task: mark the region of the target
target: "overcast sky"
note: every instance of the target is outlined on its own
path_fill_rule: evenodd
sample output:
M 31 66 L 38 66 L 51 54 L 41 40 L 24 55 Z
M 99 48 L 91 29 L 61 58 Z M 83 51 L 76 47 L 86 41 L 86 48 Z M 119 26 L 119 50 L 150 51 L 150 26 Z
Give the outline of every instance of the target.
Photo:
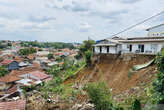
M 111 36 L 111 35 L 116 33 L 151 16 L 164 10 L 164 0 L 0 0 L 0 39 L 13 40 L 27 40 L 50 41 L 75 42 L 80 42 L 87 39 L 89 35 L 89 37 L 95 40 L 106 38 Z M 127 32 L 119 35 L 123 37 L 142 36 L 146 36 L 147 33 L 145 29 L 158 24 L 164 23 L 164 14 L 163 14 Z

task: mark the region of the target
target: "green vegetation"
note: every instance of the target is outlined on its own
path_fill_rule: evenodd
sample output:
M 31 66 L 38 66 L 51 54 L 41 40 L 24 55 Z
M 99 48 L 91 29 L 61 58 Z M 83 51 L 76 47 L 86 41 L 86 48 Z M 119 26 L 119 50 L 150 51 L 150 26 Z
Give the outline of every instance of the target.
M 53 65 L 53 66 L 47 69 L 47 73 L 53 75 L 54 76 L 58 76 L 59 72 L 60 74 L 61 69 L 62 68 L 58 66 L 60 65 Z
M 71 77 L 76 74 L 78 70 L 82 68 L 85 63 L 83 62 L 79 62 L 76 64 L 72 64 L 72 66 L 68 66 L 67 68 L 63 69 L 63 67 L 59 67 L 58 65 L 55 65 L 47 70 L 47 73 L 52 74 L 54 77 L 55 78 L 51 81 L 43 85 L 43 87 L 41 87 L 41 90 L 43 94 L 44 98 L 48 98 L 48 94 L 51 93 L 53 93 L 55 95 L 61 95 L 59 96 L 63 99 L 68 99 L 69 97 L 73 97 L 80 91 L 76 90 L 74 90 L 71 86 L 73 85 L 64 85 L 62 84 L 64 80 L 68 79 L 67 78 Z
M 78 60 L 81 59 L 83 57 L 81 53 L 80 52 L 74 57 Z
M 54 57 L 55 56 L 51 53 L 49 53 L 47 57 L 49 58 L 47 59 L 53 59 Z
M 56 65 L 58 64 L 51 66 L 53 67 L 51 67 L 47 69 L 47 73 L 53 75 L 55 77 L 63 77 L 64 76 L 63 80 L 64 79 L 66 79 L 76 74 L 77 71 L 83 67 L 84 67 L 85 63 L 82 61 L 83 62 L 78 62 L 75 64 L 74 65 L 74 61 L 67 58 L 64 59 L 64 64 L 62 66 Z
M 132 104 L 132 106 L 130 110 L 142 110 L 141 104 L 139 100 L 135 99 Z
M 164 89 L 164 55 L 158 54 L 156 58 L 156 62 L 158 69 L 158 73 L 155 80 L 154 79 L 153 86 L 154 91 L 153 94 L 153 98 L 156 104 L 164 104 L 164 91 L 163 93 Z
M 56 42 L 44 42 L 30 41 L 29 42 L 27 41 L 23 42 L 21 42 L 21 46 L 26 47 L 32 47 L 30 46 L 34 47 L 45 48 L 50 48 L 61 49 L 65 48 L 74 49 L 75 47 L 70 43 Z
M 89 50 L 92 51 L 92 45 L 96 43 L 95 42 L 94 40 L 87 40 L 83 41 L 83 43 L 80 47 L 80 51 L 82 54 L 86 54 L 84 53 Z
M 8 75 L 8 72 L 5 67 L 1 66 L 0 67 L 0 77 L 5 76 L 7 73 Z
M 18 53 L 20 54 L 18 55 L 27 55 L 32 54 L 37 52 L 35 48 L 23 48 L 25 49 L 20 49 Z
M 74 65 L 74 60 L 69 58 L 70 57 L 66 57 L 66 59 L 65 57 L 63 61 L 64 63 L 62 67 L 63 70 L 66 70 L 70 68 Z
M 6 49 L 7 47 L 8 46 L 1 43 L 0 44 L 0 49 Z
M 123 110 L 123 108 L 115 107 L 114 106 L 112 96 L 108 88 L 104 82 L 100 82 L 98 83 L 91 83 L 87 85 L 86 89 L 89 97 L 95 106 L 95 109 L 98 110 Z
M 91 60 L 92 52 L 89 50 L 85 52 L 85 59 L 87 66 L 90 66 L 91 64 Z
M 83 44 L 81 45 L 79 50 L 80 50 L 77 56 L 76 55 L 77 59 L 82 57 L 82 55 L 85 59 L 87 66 L 90 66 L 91 62 L 92 51 L 92 47 L 95 43 L 95 41 L 93 40 L 87 40 L 83 41 Z

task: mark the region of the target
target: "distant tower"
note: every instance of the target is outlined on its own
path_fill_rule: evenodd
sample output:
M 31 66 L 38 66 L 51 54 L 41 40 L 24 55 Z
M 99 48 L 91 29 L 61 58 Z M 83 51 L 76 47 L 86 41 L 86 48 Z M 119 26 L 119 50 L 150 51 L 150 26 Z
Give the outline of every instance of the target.
M 92 40 L 88 35 L 88 41 L 91 40 Z

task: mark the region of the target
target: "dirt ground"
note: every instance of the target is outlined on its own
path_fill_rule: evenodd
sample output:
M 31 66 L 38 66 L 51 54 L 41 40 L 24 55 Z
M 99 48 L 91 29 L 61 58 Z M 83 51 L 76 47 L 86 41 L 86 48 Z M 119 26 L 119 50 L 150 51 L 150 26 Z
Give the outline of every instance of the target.
M 148 55 L 126 55 L 122 56 L 112 55 L 102 55 L 100 56 L 94 56 L 93 59 L 93 66 L 89 68 L 85 68 L 72 78 L 64 82 L 65 84 L 72 83 L 84 84 L 88 82 L 92 82 L 105 81 L 107 84 L 109 88 L 111 88 L 114 94 L 118 94 L 127 90 L 133 87 L 139 86 L 140 83 L 149 84 L 152 80 L 154 77 L 155 73 L 157 73 L 156 66 L 155 64 L 148 67 L 135 72 L 129 79 L 128 75 L 130 70 L 134 65 L 143 64 L 153 59 L 156 56 Z

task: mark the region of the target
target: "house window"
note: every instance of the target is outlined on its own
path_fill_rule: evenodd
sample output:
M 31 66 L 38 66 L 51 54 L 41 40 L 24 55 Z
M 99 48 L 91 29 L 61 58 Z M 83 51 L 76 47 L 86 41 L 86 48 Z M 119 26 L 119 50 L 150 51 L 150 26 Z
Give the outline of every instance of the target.
M 139 44 L 138 46 L 139 52 L 144 52 L 144 45 L 143 44 Z
M 130 45 L 128 43 L 127 46 L 128 50 L 130 47 Z
M 158 45 L 156 44 L 152 44 L 151 47 L 151 49 L 155 49 L 154 50 L 158 48 Z
M 95 51 L 95 47 L 93 47 L 93 54 Z
M 160 36 L 164 36 L 164 33 L 161 33 Z

